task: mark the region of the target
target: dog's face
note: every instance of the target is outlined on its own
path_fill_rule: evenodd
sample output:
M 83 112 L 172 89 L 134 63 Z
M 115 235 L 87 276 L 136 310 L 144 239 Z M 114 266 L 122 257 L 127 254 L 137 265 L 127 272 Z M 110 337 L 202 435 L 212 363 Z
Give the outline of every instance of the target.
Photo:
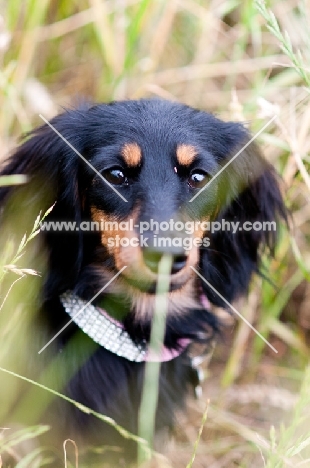
M 92 268 L 96 273 L 96 287 L 92 284 L 89 288 L 93 294 L 117 273 L 124 269 L 118 279 L 104 292 L 129 298 L 137 318 L 152 313 L 159 263 L 164 254 L 171 254 L 170 291 L 170 314 L 176 314 L 193 309 L 199 309 L 199 291 L 203 289 L 211 302 L 222 306 L 222 300 L 203 283 L 198 287 L 198 279 L 191 267 L 199 268 L 206 279 L 229 301 L 246 291 L 252 272 L 258 269 L 261 247 L 266 245 L 272 248 L 275 238 L 274 233 L 253 231 L 223 232 L 210 233 L 201 223 L 209 221 L 272 221 L 285 212 L 272 168 L 262 157 L 254 144 L 248 145 L 250 135 L 241 124 L 220 121 L 211 115 L 180 104 L 157 100 L 118 102 L 65 113 L 50 121 L 54 128 L 77 150 L 79 156 L 47 125 L 40 128 L 17 152 L 3 173 L 26 173 L 41 180 L 40 190 L 36 187 L 36 197 L 43 200 L 46 186 L 50 193 L 50 201 L 58 201 L 48 219 L 72 221 L 90 220 L 104 226 L 99 233 L 47 233 L 47 242 L 49 246 L 51 274 L 47 281 L 48 297 L 68 289 L 74 289 L 83 293 L 85 284 L 93 282 L 87 276 Z M 194 227 L 190 232 L 178 227 L 187 223 Z M 165 237 L 168 241 L 158 242 Z
M 199 132 L 195 129 L 194 112 L 185 108 L 188 116 L 177 113 L 173 107 L 163 103 L 152 103 L 152 105 L 131 108 L 132 115 L 125 119 L 121 113 L 116 113 L 113 119 L 114 127 L 109 133 L 110 144 L 104 144 L 104 128 L 102 134 L 102 147 L 97 141 L 98 146 L 89 160 L 98 173 L 88 171 L 87 188 L 87 202 L 92 220 L 104 227 L 101 233 L 101 243 L 106 253 L 112 257 L 117 272 L 126 266 L 123 275 L 132 286 L 150 293 L 154 291 L 157 279 L 159 261 L 165 253 L 172 256 L 170 283 L 171 290 L 181 289 L 194 274 L 189 266 L 198 266 L 200 241 L 205 233 L 201 227 L 199 221 L 213 219 L 217 209 L 217 183 L 213 182 L 213 188 L 200 195 L 198 199 L 191 202 L 193 197 L 211 178 L 220 168 L 219 162 L 199 138 Z M 210 125 L 211 117 L 205 114 L 205 126 Z M 105 181 L 118 190 L 117 194 Z M 104 182 L 99 174 L 105 178 Z M 127 201 L 122 199 L 121 194 Z

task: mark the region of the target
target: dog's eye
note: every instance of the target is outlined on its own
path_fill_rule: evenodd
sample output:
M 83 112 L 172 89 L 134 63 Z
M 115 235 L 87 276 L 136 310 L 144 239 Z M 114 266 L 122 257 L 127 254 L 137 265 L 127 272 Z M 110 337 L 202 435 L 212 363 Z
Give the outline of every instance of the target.
M 128 179 L 125 175 L 122 169 L 117 168 L 113 168 L 111 169 L 105 170 L 103 173 L 104 178 L 109 182 L 114 185 L 128 185 Z
M 204 186 L 207 182 L 208 181 L 208 177 L 207 174 L 202 171 L 194 171 L 196 172 L 192 172 L 190 176 L 189 175 L 188 183 L 190 187 L 195 188 L 200 188 Z

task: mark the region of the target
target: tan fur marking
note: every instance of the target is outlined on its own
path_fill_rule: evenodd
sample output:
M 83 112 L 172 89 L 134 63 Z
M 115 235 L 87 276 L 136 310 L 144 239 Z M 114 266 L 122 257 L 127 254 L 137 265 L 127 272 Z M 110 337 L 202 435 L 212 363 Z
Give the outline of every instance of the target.
M 188 166 L 193 162 L 195 157 L 197 156 L 197 152 L 196 148 L 190 145 L 186 144 L 182 144 L 177 147 L 176 154 L 179 165 Z
M 142 156 L 141 148 L 139 147 L 137 143 L 129 143 L 124 145 L 121 152 L 126 164 L 130 167 L 134 167 L 138 166 L 141 162 Z
M 112 215 L 107 215 L 104 211 L 100 210 L 95 207 L 91 207 L 91 214 L 92 220 L 98 222 L 100 226 L 104 223 L 105 230 L 101 232 L 101 244 L 106 247 L 108 251 L 114 258 L 118 269 L 120 269 L 124 266 L 132 263 L 137 258 L 142 258 L 141 249 L 138 247 L 123 247 L 120 245 L 109 245 L 109 239 L 116 239 L 117 235 L 119 240 L 126 238 L 130 240 L 139 236 L 136 231 L 127 231 L 126 226 L 122 229 L 117 218 Z M 122 223 L 128 223 L 129 226 L 131 219 L 133 226 L 136 222 L 139 209 L 136 207 Z

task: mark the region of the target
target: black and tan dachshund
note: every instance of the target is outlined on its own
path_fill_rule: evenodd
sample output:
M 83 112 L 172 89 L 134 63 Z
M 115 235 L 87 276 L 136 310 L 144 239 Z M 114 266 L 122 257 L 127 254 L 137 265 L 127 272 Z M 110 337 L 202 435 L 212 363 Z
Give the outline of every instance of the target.
M 3 232 L 10 236 L 17 223 L 21 231 L 29 231 L 38 212 L 54 205 L 41 227 L 42 248 L 48 257 L 41 290 L 36 299 L 39 311 L 35 318 L 36 335 L 31 345 L 37 351 L 65 327 L 42 353 L 33 352 L 32 368 L 40 367 L 41 360 L 51 366 L 56 358 L 61 382 L 48 382 L 66 395 L 97 412 L 110 417 L 131 432 L 136 433 L 145 362 L 155 359 L 161 362 L 156 429 L 172 429 L 177 410 L 183 408 L 186 396 L 198 382 L 192 360 L 192 347 L 195 343 L 208 344 L 221 325 L 212 310 L 213 305 L 228 308 L 223 298 L 230 303 L 246 293 L 253 273 L 259 273 L 262 253 L 266 251 L 273 254 L 277 236 L 275 230 L 262 228 L 287 218 L 274 169 L 261 155 L 246 128 L 240 123 L 222 121 L 210 114 L 181 104 L 153 99 L 86 106 L 66 111 L 32 132 L 3 166 L 1 175 L 26 174 L 29 180 L 24 186 L 0 188 Z M 71 404 L 54 401 L 44 406 L 44 414 L 52 414 L 52 426 L 65 438 L 80 436 L 91 443 L 125 446 L 122 437 L 112 428 Z M 166 328 L 161 354 L 153 357 L 148 348 L 154 307 L 159 265 L 165 253 L 171 257 Z M 22 304 L 30 300 L 26 292 L 16 300 Z

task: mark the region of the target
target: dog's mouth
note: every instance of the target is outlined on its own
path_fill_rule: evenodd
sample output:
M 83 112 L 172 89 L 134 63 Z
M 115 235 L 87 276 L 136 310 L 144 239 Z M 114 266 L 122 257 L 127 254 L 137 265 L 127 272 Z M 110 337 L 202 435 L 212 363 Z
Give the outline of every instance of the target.
M 146 255 L 136 255 L 142 252 L 137 249 L 133 252 L 132 250 L 122 251 L 123 255 L 115 256 L 115 262 L 113 270 L 99 268 L 97 271 L 102 284 L 103 278 L 110 283 L 108 287 L 98 299 L 98 305 L 107 311 L 109 315 L 122 321 L 128 314 L 134 323 L 150 323 L 155 312 L 155 294 L 161 294 L 160 290 L 165 289 L 168 293 L 168 307 L 167 316 L 182 316 L 189 310 L 197 310 L 201 308 L 199 297 L 197 293 L 197 277 L 190 266 L 196 266 L 199 260 L 199 249 L 191 250 L 187 253 L 169 252 L 162 254 L 150 252 Z M 164 255 L 170 258 L 170 271 L 161 271 L 162 260 Z
M 126 284 L 139 291 L 143 293 L 152 294 L 156 294 L 158 286 L 158 282 L 159 276 L 157 276 L 154 280 L 143 278 L 129 277 L 124 275 L 123 278 Z M 168 291 L 171 292 L 180 290 L 184 285 L 187 281 L 175 281 L 173 275 L 162 275 L 161 278 L 168 286 Z

